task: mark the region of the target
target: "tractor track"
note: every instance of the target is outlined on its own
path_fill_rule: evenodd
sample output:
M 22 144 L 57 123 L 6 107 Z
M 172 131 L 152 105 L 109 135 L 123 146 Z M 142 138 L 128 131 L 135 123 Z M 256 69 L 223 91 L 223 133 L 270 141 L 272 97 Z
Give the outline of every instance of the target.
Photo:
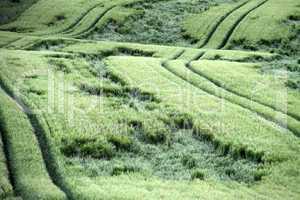
M 23 37 L 19 37 L 19 38 L 13 40 L 8 42 L 9 43 L 3 44 L 5 45 L 0 46 L 0 48 L 6 48 L 10 46 L 12 44 L 22 39 L 23 39 Z
M 207 52 L 203 51 L 205 52 L 201 52 L 196 55 L 192 60 L 192 61 L 196 61 L 201 59 L 205 54 Z M 190 60 L 190 62 L 191 62 L 191 61 Z
M 226 34 L 222 42 L 217 48 L 217 49 L 221 49 L 225 47 L 225 46 L 228 42 L 234 31 L 238 26 L 249 14 L 257 9 L 263 5 L 270 0 L 265 0 L 259 3 L 259 4 L 255 6 L 251 9 L 249 10 L 245 13 L 239 18 L 237 20 L 229 30 Z
M 14 179 L 13 172 L 12 168 L 13 168 L 11 163 L 9 162 L 10 158 L 8 150 L 8 142 L 5 138 L 7 137 L 3 131 L 2 133 L 2 128 L 0 125 L 0 140 L 2 141 L 3 147 L 2 149 L 4 154 L 5 160 L 6 161 L 5 163 L 8 174 L 8 180 L 12 187 L 14 194 L 16 191 L 15 181 Z M 1 93 L 1 89 L 2 90 L 0 86 L 0 91 Z M 15 195 L 17 195 L 16 193 Z
M 104 3 L 99 3 L 95 5 L 90 8 L 81 16 L 72 24 L 68 27 L 62 31 L 58 33 L 67 34 L 73 31 L 71 30 L 73 29 L 87 16 L 88 16 L 89 13 L 100 6 L 104 5 L 102 4 Z
M 176 60 L 177 59 L 185 53 L 185 52 L 184 48 L 183 50 L 180 50 L 172 56 L 171 60 Z
M 241 103 L 236 102 L 229 99 L 223 96 L 218 95 L 214 94 L 210 91 L 207 89 L 199 87 L 198 85 L 189 80 L 185 77 L 178 74 L 169 69 L 168 64 L 168 60 L 162 62 L 161 66 L 177 77 L 184 81 L 205 92 L 208 94 L 218 98 L 222 98 L 226 99 L 226 101 L 230 102 L 230 103 L 240 107 L 249 111 L 256 114 L 265 120 L 272 123 L 276 124 L 282 128 L 286 130 L 288 130 L 293 133 L 296 137 L 300 137 L 300 133 L 298 130 L 294 130 L 289 127 L 286 127 L 286 125 L 277 121 L 262 113 L 258 112 L 250 107 L 246 106 Z M 190 66 L 191 60 L 184 65 L 189 69 L 190 69 Z M 225 89 L 217 85 L 216 86 L 222 89 Z M 240 97 L 243 98 L 244 98 L 249 101 L 249 99 L 244 97 Z M 192 71 L 192 70 L 190 71 L 194 73 L 196 73 Z M 202 76 L 198 74 L 198 75 L 202 77 Z M 225 90 L 228 92 L 230 91 Z M 234 93 L 231 94 L 235 95 Z M 210 80 L 208 79 L 207 79 L 208 81 Z
M 240 8 L 245 5 L 250 1 L 248 0 L 237 6 L 221 17 L 221 19 L 217 21 L 216 25 L 215 23 L 212 29 L 209 33 L 205 40 L 199 47 L 200 48 L 202 48 L 208 44 L 208 43 L 211 39 L 213 35 L 216 31 L 221 23 L 234 12 Z
M 41 151 L 43 160 L 48 174 L 52 182 L 63 192 L 64 192 L 69 200 L 75 200 L 75 199 L 72 192 L 71 191 L 66 185 L 60 172 L 57 168 L 58 165 L 54 155 L 52 151 L 51 150 L 52 148 L 50 143 L 46 135 L 46 133 L 37 116 L 37 115 L 32 112 L 29 108 L 24 101 L 19 98 L 17 98 L 12 90 L 6 85 L 2 79 L 2 77 L 0 77 L 0 90 L 2 90 L 8 97 L 8 98 L 20 108 L 22 112 L 24 112 L 28 119 L 32 127 L 34 133 L 38 141 L 39 148 Z M 12 173 L 14 172 L 9 171 Z M 47 125 L 49 125 L 48 122 Z M 11 170 L 11 165 L 10 168 Z
M 115 5 L 108 7 L 102 14 L 101 12 L 101 16 L 100 14 L 89 27 L 82 31 L 73 35 L 70 35 L 76 37 L 81 37 L 86 35 L 95 29 L 98 22 L 110 11 L 114 8 L 118 6 L 116 5 Z
M 81 15 L 80 16 L 79 18 L 74 21 L 76 22 L 74 22 L 67 27 L 62 30 L 51 33 L 50 33 L 42 34 L 44 33 L 39 34 L 35 34 L 33 35 L 43 36 L 48 35 L 59 34 L 67 32 L 77 26 L 89 13 L 99 6 L 103 5 L 103 3 L 99 3 L 91 7 Z
M 216 86 L 225 90 L 241 98 L 245 98 L 249 100 L 250 100 L 248 96 L 246 95 L 241 94 L 234 91 L 228 88 L 224 87 L 217 81 L 200 72 L 195 70 L 190 66 L 190 62 L 185 66 L 189 69 L 194 73 L 204 78 L 215 85 Z M 253 99 L 251 99 L 251 101 L 266 107 L 280 113 L 288 116 L 292 118 L 297 121 L 300 121 L 300 120 L 299 116 L 292 114 L 288 112 L 286 113 L 275 107 L 260 101 Z

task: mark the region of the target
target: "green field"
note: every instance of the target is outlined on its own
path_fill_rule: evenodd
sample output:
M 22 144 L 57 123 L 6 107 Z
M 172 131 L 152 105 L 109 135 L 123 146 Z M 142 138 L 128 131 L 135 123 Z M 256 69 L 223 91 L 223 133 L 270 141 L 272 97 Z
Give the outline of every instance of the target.
M 85 0 L 64 1 L 60 0 L 26 0 L 14 1 L 4 0 L 0 5 L 0 200 L 87 200 L 176 199 L 180 200 L 207 199 L 263 199 L 300 199 L 300 191 L 300 2 L 292 0 Z

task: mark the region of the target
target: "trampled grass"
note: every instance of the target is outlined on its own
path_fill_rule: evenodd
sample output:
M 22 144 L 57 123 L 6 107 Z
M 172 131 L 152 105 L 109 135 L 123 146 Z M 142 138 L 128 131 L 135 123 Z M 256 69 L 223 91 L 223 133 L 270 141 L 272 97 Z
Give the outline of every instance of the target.
M 103 54 L 103 56 L 116 55 L 121 55 L 119 54 L 138 56 L 151 56 L 160 58 L 164 58 L 173 59 L 177 55 L 176 59 L 190 60 L 194 60 L 201 55 L 203 55 L 202 59 L 215 60 L 243 61 L 264 61 L 275 60 L 279 55 L 266 52 L 262 52 L 256 51 L 255 52 L 234 50 L 224 50 L 202 49 L 178 47 L 157 45 L 148 45 L 136 43 L 113 42 L 103 41 L 94 42 L 94 41 L 75 40 L 67 39 L 51 38 L 39 41 L 27 47 L 32 50 L 37 50 L 42 49 L 46 50 L 58 47 L 57 51 L 67 52 L 71 53 L 82 54 Z M 134 53 L 134 51 L 139 52 L 144 52 L 142 53 Z M 27 40 L 31 40 L 28 37 Z M 61 44 L 59 46 L 55 44 Z M 178 53 L 182 53 L 178 56 Z
M 135 10 L 135 12 L 130 12 L 128 16 L 124 16 L 122 21 L 118 18 L 114 18 L 105 26 L 97 31 L 91 32 L 90 38 L 96 40 L 106 40 L 128 42 L 136 42 L 150 44 L 180 45 L 181 46 L 191 46 L 193 41 L 182 33 L 181 24 L 184 18 L 194 13 L 198 13 L 206 9 L 209 3 L 208 2 L 180 0 L 171 0 L 167 1 L 139 1 L 127 5 L 126 7 Z M 111 14 L 114 16 L 119 16 L 116 14 Z M 123 12 L 117 11 L 119 14 Z

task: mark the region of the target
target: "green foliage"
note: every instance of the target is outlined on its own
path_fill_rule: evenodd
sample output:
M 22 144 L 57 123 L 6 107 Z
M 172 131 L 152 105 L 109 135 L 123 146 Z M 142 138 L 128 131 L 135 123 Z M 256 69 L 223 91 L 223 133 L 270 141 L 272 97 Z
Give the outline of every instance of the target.
M 112 176 L 116 176 L 126 173 L 132 173 L 138 171 L 138 169 L 136 169 L 132 166 L 126 165 L 118 165 L 114 166 L 111 174 Z
M 126 18 L 125 22 L 121 23 L 117 23 L 112 20 L 108 22 L 104 29 L 100 29 L 96 32 L 92 33 L 89 38 L 100 40 L 108 40 L 132 42 L 149 43 L 191 46 L 191 41 L 182 34 L 181 25 L 182 22 L 185 17 L 194 13 L 198 13 L 207 8 L 207 2 L 204 2 L 196 0 L 191 1 L 183 0 L 172 0 L 168 1 L 139 1 L 135 3 L 129 4 L 125 7 L 135 9 L 139 12 Z
M 300 81 L 298 80 L 287 80 L 287 82 L 285 84 L 286 86 L 292 89 L 300 89 Z
M 62 140 L 62 145 L 61 149 L 62 153 L 69 157 L 74 156 L 82 156 L 84 157 L 89 156 L 96 159 L 105 158 L 109 159 L 114 156 L 115 150 L 115 149 L 113 145 L 109 143 L 106 139 L 101 137 L 99 138 L 93 138 L 87 137 L 81 136 L 83 137 L 67 138 L 66 140 L 66 138 Z
M 64 63 L 64 60 L 60 59 L 52 59 L 48 61 L 50 62 L 49 63 L 54 66 L 55 69 L 59 71 L 61 71 L 65 73 L 71 73 L 71 69 Z
M 2 175 L 0 178 L 0 198 L 4 198 L 3 199 L 6 197 L 14 195 L 13 194 L 13 189 L 9 179 L 9 173 L 7 159 L 5 153 L 5 146 L 2 141 L 2 135 L 0 135 L 0 174 Z
M 4 0 L 0 2 L 0 24 L 4 24 L 12 21 L 18 17 L 23 12 L 33 4 L 37 2 L 39 0 Z
M 145 141 L 156 144 L 159 143 L 167 143 L 170 139 L 170 135 L 171 131 L 170 130 L 163 122 L 159 121 L 147 121 L 143 123 L 142 129 L 141 131 L 145 140 Z
M 108 139 L 107 140 L 115 146 L 117 150 L 132 151 L 134 148 L 134 143 L 133 139 L 128 136 L 119 134 L 112 134 L 108 136 L 107 135 Z
M 247 41 L 247 45 L 256 47 L 258 42 L 262 42 L 267 45 L 276 47 L 278 42 L 286 40 L 287 42 L 291 44 L 290 40 L 294 37 L 294 31 L 292 31 L 296 29 L 289 25 L 286 21 L 290 16 L 290 15 L 299 16 L 298 7 L 297 8 L 298 3 L 294 0 L 288 0 L 283 2 L 279 0 L 270 0 L 259 9 L 256 9 L 253 13 L 247 16 L 244 21 L 240 25 L 238 29 L 233 33 L 232 41 L 239 40 L 243 39 Z M 258 30 L 257 27 L 265 27 Z M 272 15 L 277 12 L 276 16 Z M 296 18 L 297 20 L 297 17 L 292 17 L 293 19 Z M 283 5 L 285 9 L 282 9 Z M 281 49 L 280 47 L 276 49 Z M 268 26 L 264 25 L 268 24 Z
M 205 179 L 205 173 L 201 170 L 197 169 L 199 170 L 195 170 L 191 175 L 191 179 L 194 180 L 196 179 L 203 180 Z
M 182 164 L 188 168 L 191 169 L 196 167 L 197 165 L 197 161 L 193 156 L 188 154 L 189 155 L 183 155 L 182 160 Z
M 171 112 L 173 113 L 169 113 L 169 120 L 172 122 L 170 123 L 175 125 L 173 126 L 180 129 L 190 129 L 192 128 L 194 124 L 194 120 L 192 116 L 190 114 L 186 113 L 181 113 Z

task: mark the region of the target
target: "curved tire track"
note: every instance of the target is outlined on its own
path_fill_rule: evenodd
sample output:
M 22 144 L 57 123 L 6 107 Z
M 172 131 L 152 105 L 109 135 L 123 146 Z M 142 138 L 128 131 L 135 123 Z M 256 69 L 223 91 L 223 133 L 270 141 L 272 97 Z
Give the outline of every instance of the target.
M 79 18 L 74 21 L 76 22 L 74 22 L 67 27 L 59 31 L 55 31 L 57 32 L 42 34 L 44 33 L 38 34 L 35 35 L 42 36 L 49 35 L 58 34 L 65 33 L 69 31 L 78 25 L 89 13 L 99 6 L 103 5 L 103 3 L 99 3 L 95 5 L 90 8 L 81 15 L 80 16 Z
M 114 8 L 118 6 L 117 5 L 113 5 L 113 6 L 108 7 L 105 11 L 98 16 L 91 25 L 84 30 L 80 32 L 73 35 L 72 36 L 76 37 L 80 37 L 86 35 L 95 29 L 98 22 L 110 11 Z
M 247 95 L 244 95 L 236 92 L 228 88 L 223 87 L 219 82 L 198 71 L 194 70 L 190 65 L 186 67 L 188 68 L 194 73 L 206 79 L 212 83 L 216 86 L 221 88 L 233 94 L 242 98 L 248 98 L 246 99 L 250 100 L 249 98 Z M 281 113 L 282 114 L 286 115 L 292 118 L 297 121 L 300 121 L 300 117 L 296 115 L 292 114 L 288 112 L 286 113 L 280 110 L 273 106 L 271 106 L 263 102 L 253 99 L 251 99 L 251 101 L 252 101 L 263 106 L 268 107 L 268 108 Z
M 249 10 L 240 17 L 233 25 L 226 34 L 222 42 L 218 47 L 218 49 L 220 49 L 224 48 L 227 43 L 232 35 L 234 31 L 238 26 L 249 14 L 257 9 L 263 5 L 267 2 L 269 1 L 267 0 L 265 0 L 261 2 L 257 5 L 256 6 Z
M 3 44 L 5 45 L 0 46 L 0 48 L 6 48 L 10 46 L 12 44 L 24 38 L 22 37 L 18 37 L 18 38 L 8 42 L 9 43 Z
M 98 7 L 103 5 L 103 3 L 99 3 L 95 5 L 90 8 L 82 15 L 72 24 L 68 27 L 62 31 L 58 33 L 67 34 L 69 33 L 73 31 L 71 30 L 76 27 L 89 13 Z
M 183 50 L 179 50 L 177 53 L 172 56 L 171 60 L 176 60 L 177 59 L 185 53 L 185 52 L 184 48 Z
M 231 103 L 249 111 L 256 114 L 265 120 L 269 122 L 277 124 L 280 127 L 293 133 L 295 136 L 300 137 L 300 131 L 296 129 L 290 128 L 292 127 L 287 127 L 286 124 L 280 122 L 271 118 L 265 114 L 260 112 L 258 112 L 254 109 L 250 107 L 246 106 L 241 103 L 236 102 L 229 99 L 223 96 L 221 96 L 214 94 L 210 91 L 207 89 L 199 87 L 199 86 L 186 78 L 169 69 L 167 62 L 169 61 L 165 61 L 161 63 L 162 67 L 169 71 L 171 73 L 188 83 L 201 90 L 205 92 L 218 98 L 223 98 L 227 101 Z M 192 73 L 194 73 L 202 77 L 202 76 L 197 73 L 193 70 L 191 70 L 190 64 L 191 60 L 190 62 L 186 63 L 185 67 L 189 69 Z M 218 87 L 227 91 L 231 93 L 232 92 L 228 91 L 222 87 L 215 84 Z M 210 80 L 204 77 L 203 78 L 207 79 L 207 81 L 211 82 Z M 241 98 L 245 98 L 246 97 L 238 96 Z M 246 100 L 249 100 L 247 97 Z M 231 94 L 235 95 L 234 93 Z M 273 110 L 275 109 L 270 108 Z
M 15 184 L 12 173 L 13 172 L 12 169 L 11 163 L 9 161 L 9 157 L 7 140 L 5 140 L 4 135 L 5 134 L 0 131 L 0 143 L 2 143 L 2 148 L 0 149 L 0 153 L 3 153 L 4 158 L 3 163 L 5 165 L 7 173 L 7 177 L 6 177 L 9 182 L 10 185 L 12 190 L 11 192 L 15 193 L 16 189 Z M 7 193 L 7 191 L 5 191 L 0 187 L 4 193 L 0 193 L 0 199 L 3 198 L 5 198 L 4 199 L 14 194 Z M 0 176 L 5 176 L 3 175 L 2 175 Z M 8 194 L 9 196 L 7 196 Z
M 235 7 L 227 13 L 221 17 L 221 19 L 214 25 L 212 29 L 209 33 L 205 40 L 199 47 L 199 48 L 203 48 L 206 44 L 207 45 L 210 40 L 215 32 L 216 32 L 217 29 L 222 22 L 234 12 L 240 8 L 245 5 L 249 2 L 249 1 L 250 0 L 246 1 L 239 5 Z
M 29 106 L 27 106 L 25 102 L 22 100 L 16 97 L 14 93 L 9 86 L 6 85 L 1 76 L 0 78 L 0 90 L 4 90 L 2 91 L 20 108 L 22 112 L 24 112 L 28 119 L 32 127 L 34 133 L 38 141 L 39 148 L 41 151 L 43 160 L 48 174 L 52 182 L 63 192 L 64 192 L 69 200 L 75 200 L 71 191 L 65 184 L 65 183 L 61 174 L 57 168 L 57 162 L 51 150 L 51 146 L 49 141 L 43 128 L 43 127 L 38 119 L 37 115 L 30 111 Z

